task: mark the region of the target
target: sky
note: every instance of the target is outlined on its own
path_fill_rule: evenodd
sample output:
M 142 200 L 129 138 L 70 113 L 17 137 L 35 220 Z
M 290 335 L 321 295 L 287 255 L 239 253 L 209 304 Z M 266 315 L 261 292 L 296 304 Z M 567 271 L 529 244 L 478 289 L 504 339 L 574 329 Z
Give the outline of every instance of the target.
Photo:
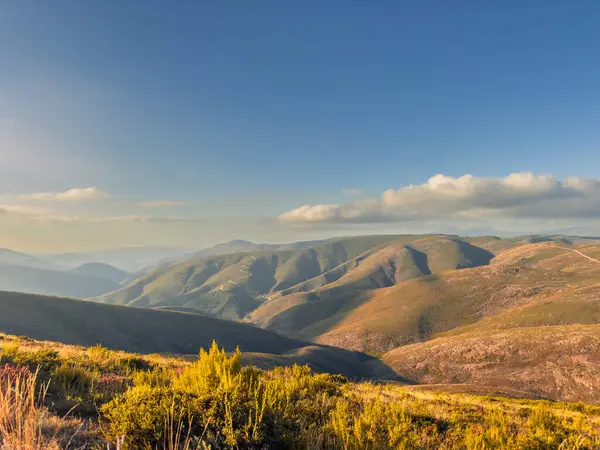
M 307 1 L 303 2 L 122 2 L 40 1 L 6 0 L 0 6 L 0 246 L 31 252 L 82 251 L 130 246 L 170 246 L 195 249 L 236 238 L 265 242 L 285 242 L 354 234 L 428 232 L 510 234 L 552 232 L 600 235 L 600 4 L 596 1 L 410 2 Z

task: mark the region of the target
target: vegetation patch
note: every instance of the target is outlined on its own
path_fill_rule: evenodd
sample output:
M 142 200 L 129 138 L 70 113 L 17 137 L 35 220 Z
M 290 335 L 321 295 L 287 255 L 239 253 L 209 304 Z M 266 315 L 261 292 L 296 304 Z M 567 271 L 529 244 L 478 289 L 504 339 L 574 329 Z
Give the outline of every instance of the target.
M 592 449 L 600 447 L 600 407 L 578 403 L 566 403 L 412 390 L 396 385 L 353 382 L 340 375 L 315 374 L 306 366 L 278 367 L 267 371 L 241 365 L 241 352 L 227 353 L 214 342 L 210 350 L 201 350 L 198 359 L 192 362 L 158 355 L 141 356 L 94 347 L 90 349 L 19 340 L 4 336 L 0 343 L 3 364 L 0 370 L 0 443 L 9 449 L 182 449 L 544 449 Z M 71 406 L 69 410 L 61 409 L 61 400 Z M 36 364 L 40 367 L 38 372 L 29 368 Z M 41 369 L 51 371 L 42 377 Z

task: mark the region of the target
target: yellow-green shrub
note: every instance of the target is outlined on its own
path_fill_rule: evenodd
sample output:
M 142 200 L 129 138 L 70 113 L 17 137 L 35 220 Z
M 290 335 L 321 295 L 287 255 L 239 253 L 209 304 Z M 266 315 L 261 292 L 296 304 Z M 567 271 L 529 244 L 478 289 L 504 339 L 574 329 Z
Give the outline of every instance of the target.
M 200 409 L 202 404 L 195 395 L 178 391 L 168 387 L 161 387 L 139 386 L 129 390 L 119 397 L 100 408 L 105 420 L 105 435 L 114 442 L 120 441 L 121 449 L 154 449 L 163 444 L 165 439 L 169 422 L 172 418 L 197 435 L 203 413 Z
M 176 375 L 173 369 L 166 367 L 157 367 L 153 369 L 145 371 L 135 371 L 132 375 L 132 381 L 134 386 L 166 387 L 171 386 Z

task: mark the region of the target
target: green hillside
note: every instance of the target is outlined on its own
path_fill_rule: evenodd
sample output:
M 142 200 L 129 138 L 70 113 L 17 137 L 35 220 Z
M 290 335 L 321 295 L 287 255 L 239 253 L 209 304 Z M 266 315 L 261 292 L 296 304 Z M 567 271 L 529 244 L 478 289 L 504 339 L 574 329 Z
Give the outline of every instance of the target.
M 257 310 L 266 301 L 278 296 L 346 285 L 345 290 L 357 291 L 389 286 L 408 279 L 439 271 L 487 264 L 493 255 L 488 251 L 453 236 L 401 236 L 363 236 L 328 240 L 308 247 L 288 250 L 245 252 L 207 257 L 159 267 L 118 290 L 91 300 L 103 303 L 149 307 L 161 307 L 192 308 L 204 313 L 227 319 L 240 320 Z
M 332 269 L 393 238 L 389 236 L 370 236 L 358 238 L 338 239 L 321 243 L 309 248 L 277 251 L 243 252 L 188 261 L 160 268 L 124 287 L 108 294 L 91 300 L 103 303 L 149 307 L 180 307 L 193 308 L 201 312 L 223 318 L 238 320 L 257 308 L 265 299 L 267 295 L 313 278 Z
M 421 237 L 402 238 L 378 248 L 370 254 L 346 264 L 335 271 L 346 273 L 334 280 L 331 274 L 326 274 L 332 281 L 318 285 L 312 280 L 308 284 L 301 284 L 272 297 L 249 315 L 248 319 L 264 327 L 292 336 L 301 336 L 306 339 L 313 339 L 330 329 L 333 325 L 369 299 L 377 289 L 395 286 L 405 286 L 409 280 L 423 278 L 427 280 L 436 279 L 435 275 L 445 271 L 488 264 L 493 255 L 486 250 L 454 237 L 439 236 Z M 345 345 L 353 345 L 350 341 Z

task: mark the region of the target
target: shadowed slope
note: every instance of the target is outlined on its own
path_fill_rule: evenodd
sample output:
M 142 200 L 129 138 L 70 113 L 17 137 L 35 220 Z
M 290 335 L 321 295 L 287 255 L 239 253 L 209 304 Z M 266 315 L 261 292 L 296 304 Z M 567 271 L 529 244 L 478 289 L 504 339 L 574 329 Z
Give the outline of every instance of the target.
M 351 377 L 366 378 L 374 377 L 399 378 L 379 361 L 364 354 L 326 346 L 312 345 L 286 338 L 248 324 L 238 323 L 200 315 L 98 304 L 62 298 L 4 292 L 0 292 L 0 332 L 26 336 L 36 339 L 89 346 L 99 343 L 109 348 L 141 353 L 167 353 L 196 354 L 201 347 L 208 348 L 214 338 L 230 352 L 238 346 L 245 352 L 257 352 L 257 363 L 262 361 L 262 366 L 269 366 L 269 359 L 308 364 L 316 370 L 341 373 Z

